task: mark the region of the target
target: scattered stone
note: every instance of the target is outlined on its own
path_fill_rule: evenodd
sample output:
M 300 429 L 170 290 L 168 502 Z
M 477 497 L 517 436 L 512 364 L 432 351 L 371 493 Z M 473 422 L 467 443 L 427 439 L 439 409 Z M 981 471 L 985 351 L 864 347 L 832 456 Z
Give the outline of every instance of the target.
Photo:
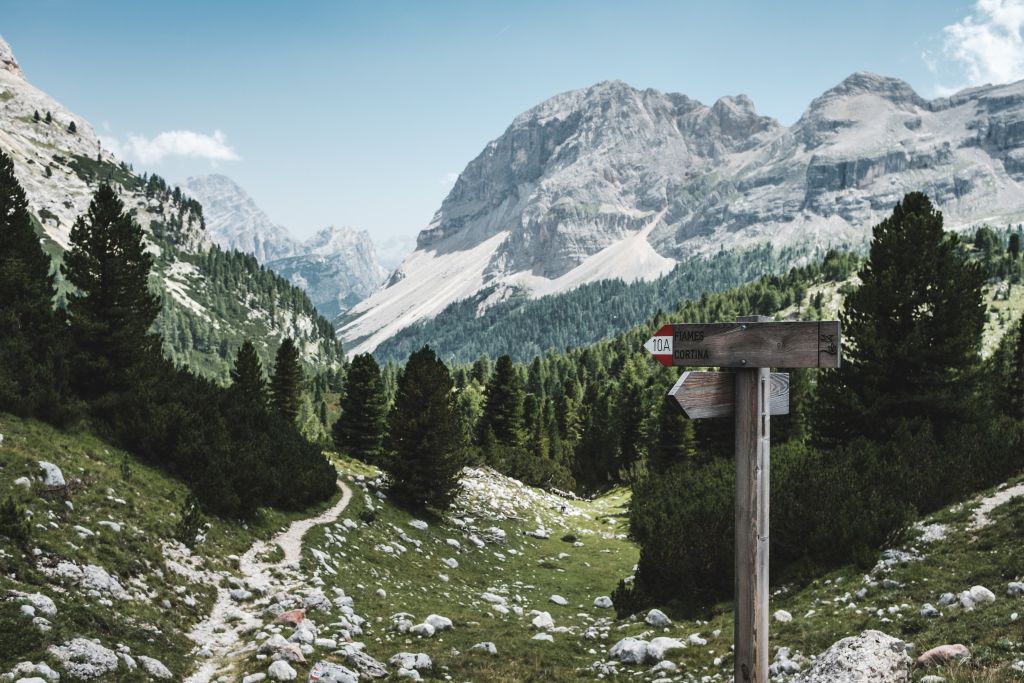
M 360 674 L 373 678 L 383 678 L 387 676 L 388 672 L 385 664 L 377 660 L 368 654 L 354 647 L 345 647 L 345 654 L 347 663 L 353 666 Z
M 277 660 L 268 667 L 267 673 L 269 678 L 276 681 L 288 681 L 295 680 L 297 676 L 296 670 L 289 665 L 285 660 Z
M 470 650 L 480 650 L 485 652 L 490 655 L 497 655 L 498 653 L 496 646 L 493 642 L 487 641 L 485 642 L 478 643 L 470 647 Z
M 647 658 L 649 645 L 647 641 L 631 637 L 626 637 L 615 643 L 609 651 L 609 656 L 616 659 L 625 664 L 643 664 Z
M 953 593 L 947 592 L 941 595 L 938 602 L 940 606 L 947 606 L 957 602 L 957 597 Z
M 232 599 L 239 602 L 244 601 L 251 599 L 253 594 L 249 591 L 241 588 L 236 588 L 229 591 L 229 594 Z
M 97 642 L 83 638 L 76 638 L 57 646 L 50 646 L 49 651 L 57 660 L 65 671 L 73 678 L 88 680 L 105 676 L 118 668 L 118 659 L 115 653 Z
M 782 623 L 786 623 L 791 622 L 793 618 L 791 613 L 785 610 L 780 609 L 773 614 L 773 618 L 777 621 Z
M 424 623 L 414 625 L 409 628 L 408 632 L 413 635 L 426 638 L 432 637 L 435 633 L 435 628 L 429 623 L 424 622 Z
M 549 630 L 554 628 L 554 621 L 549 612 L 540 612 L 531 620 L 532 627 L 537 630 Z
M 283 612 L 276 617 L 275 623 L 279 623 L 294 627 L 298 626 L 305 618 L 305 609 L 299 608 Z
M 1010 597 L 1024 597 L 1024 582 L 1009 582 L 1007 590 L 1007 595 Z
M 906 643 L 876 630 L 866 630 L 860 636 L 844 638 L 833 645 L 816 659 L 808 671 L 800 679 L 800 683 L 858 683 L 870 681 L 881 683 L 910 681 L 910 659 L 906 652 Z
M 920 678 L 920 683 L 945 683 L 945 678 L 941 676 L 933 675 L 928 675 Z
M 962 661 L 970 658 L 970 652 L 968 648 L 962 644 L 948 644 L 938 646 L 927 651 L 920 655 L 917 660 L 917 665 L 921 667 L 937 666 L 941 666 L 949 663 Z
M 121 533 L 121 524 L 108 520 L 98 521 L 98 525 L 107 528 L 111 531 L 115 533 Z
M 543 633 L 538 633 L 533 636 L 532 640 L 549 642 L 553 642 L 554 640 L 553 636 L 549 633 L 545 633 L 541 632 Z
M 427 530 L 429 525 L 424 521 L 416 519 L 409 521 L 409 526 L 421 531 Z
M 940 614 L 939 610 L 929 603 L 925 603 L 920 610 L 919 613 L 922 616 L 931 618 L 932 617 L 938 617 Z
M 265 680 L 266 680 L 267 676 L 265 673 L 256 673 L 243 677 L 242 683 L 260 683 Z
M 13 481 L 13 485 L 21 487 L 28 489 L 31 487 L 31 480 L 27 477 L 22 476 L 18 478 Z
M 434 631 L 438 632 L 452 629 L 453 625 L 452 620 L 446 617 L 434 614 L 430 614 L 425 620 L 426 623 L 433 627 Z
M 164 664 L 158 660 L 147 656 L 139 655 L 137 658 L 143 669 L 152 677 L 163 680 L 171 679 L 173 675 L 169 669 Z
M 49 490 L 62 489 L 66 487 L 66 482 L 63 474 L 59 467 L 52 463 L 44 461 L 38 461 L 38 465 L 44 470 L 43 479 L 43 485 L 44 489 Z
M 454 558 L 446 558 L 442 560 L 444 564 L 451 569 L 458 569 L 459 565 L 458 561 Z
M 663 612 L 657 609 L 651 609 L 645 617 L 645 622 L 649 625 L 658 628 L 664 628 L 670 626 L 672 622 Z
M 560 595 L 554 594 L 549 597 L 549 602 L 561 606 L 566 606 L 569 604 L 567 599 Z
M 600 596 L 595 598 L 593 604 L 595 608 L 604 609 L 613 608 L 613 602 L 611 598 L 607 596 Z
M 432 661 L 429 655 L 421 653 L 398 652 L 389 659 L 390 664 L 401 669 L 422 670 L 428 670 L 432 669 Z
M 47 617 L 55 617 L 57 614 L 57 609 L 54 601 L 44 594 L 38 593 L 31 593 L 12 592 L 13 596 L 20 601 L 27 603 L 32 606 L 34 610 Z
M 972 587 L 970 590 L 962 592 L 959 596 L 960 604 L 967 610 L 971 610 L 977 606 L 982 604 L 994 602 L 996 598 L 993 592 L 983 586 L 978 585 Z
M 308 681 L 314 681 L 318 683 L 358 683 L 359 675 L 345 667 L 340 665 L 323 661 L 319 661 L 311 668 Z M 382 677 L 371 674 L 375 677 Z M 386 675 L 386 669 L 383 674 Z
M 648 643 L 647 654 L 647 658 L 654 661 L 660 661 L 664 660 L 668 652 L 679 649 L 683 649 L 687 646 L 678 639 L 667 637 L 655 637 Z

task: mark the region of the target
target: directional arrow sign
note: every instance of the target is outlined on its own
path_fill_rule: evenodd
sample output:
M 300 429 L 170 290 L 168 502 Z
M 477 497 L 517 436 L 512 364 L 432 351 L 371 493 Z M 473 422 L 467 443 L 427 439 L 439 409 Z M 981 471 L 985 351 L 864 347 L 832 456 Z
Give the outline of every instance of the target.
M 711 323 L 707 324 L 670 324 L 663 327 L 643 345 L 658 361 L 667 366 L 692 366 L 746 368 L 760 367 L 801 368 L 837 368 L 840 363 L 840 327 L 838 321 L 772 321 L 764 322 Z
M 688 417 L 692 419 L 727 417 L 733 416 L 735 412 L 735 373 L 723 372 L 690 371 L 684 373 L 668 393 L 678 401 Z M 770 381 L 769 402 L 771 415 L 784 415 L 789 413 L 789 373 L 770 373 Z

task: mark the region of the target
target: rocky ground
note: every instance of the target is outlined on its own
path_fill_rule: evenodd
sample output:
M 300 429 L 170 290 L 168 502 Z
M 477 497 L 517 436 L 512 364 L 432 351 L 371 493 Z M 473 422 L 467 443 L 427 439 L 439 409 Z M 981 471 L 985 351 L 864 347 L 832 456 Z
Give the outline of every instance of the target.
M 192 683 L 256 683 L 263 680 L 353 681 L 371 678 L 470 681 L 571 681 L 609 678 L 654 681 L 731 681 L 731 606 L 724 604 L 695 619 L 655 609 L 618 621 L 608 595 L 619 579 L 632 575 L 638 552 L 625 536 L 628 492 L 621 489 L 589 501 L 538 491 L 488 469 L 466 469 L 457 502 L 444 518 L 415 518 L 390 503 L 377 473 L 354 462 L 339 463 L 342 493 L 328 507 L 294 518 L 268 517 L 248 529 L 213 520 L 191 549 L 172 539 L 179 502 L 185 493 L 174 482 L 88 437 L 69 436 L 0 415 L 1 491 L 12 491 L 28 506 L 34 525 L 29 558 L 10 545 L 0 546 L 0 680 L 33 683 L 44 681 L 115 681 L 180 680 Z M 1024 480 L 1014 481 L 917 523 L 880 556 L 875 567 L 841 569 L 804 586 L 777 586 L 772 594 L 772 676 L 781 681 L 1024 681 Z

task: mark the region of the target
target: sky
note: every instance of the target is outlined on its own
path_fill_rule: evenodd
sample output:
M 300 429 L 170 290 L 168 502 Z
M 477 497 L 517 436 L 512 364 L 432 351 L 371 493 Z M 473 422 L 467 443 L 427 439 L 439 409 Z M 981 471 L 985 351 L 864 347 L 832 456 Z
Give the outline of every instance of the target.
M 748 94 L 761 112 L 791 125 L 812 99 L 858 69 L 904 78 L 924 97 L 945 95 L 967 86 L 1024 79 L 1024 0 L 863 0 L 853 3 L 790 0 L 635 2 L 520 0 L 513 2 L 265 1 L 0 0 L 0 34 L 10 43 L 29 81 L 93 124 L 108 144 L 136 167 L 179 183 L 190 176 L 221 172 L 239 182 L 272 219 L 302 238 L 332 223 L 367 230 L 390 267 L 407 254 L 464 167 L 520 113 L 558 93 L 617 78 L 637 87 L 684 93 L 709 105 L 722 95 Z

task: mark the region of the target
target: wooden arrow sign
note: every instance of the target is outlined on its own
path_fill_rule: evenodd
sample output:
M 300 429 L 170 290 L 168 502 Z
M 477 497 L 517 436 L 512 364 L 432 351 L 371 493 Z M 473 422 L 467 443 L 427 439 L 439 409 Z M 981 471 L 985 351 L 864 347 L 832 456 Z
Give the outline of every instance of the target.
M 697 324 L 670 324 L 664 326 L 643 345 L 658 361 L 667 366 L 683 366 L 749 368 L 753 367 L 778 368 L 837 368 L 840 363 L 840 326 L 838 321 L 757 321 L 749 322 Z
M 679 402 L 686 415 L 692 419 L 730 417 L 735 414 L 735 373 L 723 372 L 689 371 L 684 373 L 668 393 Z M 770 373 L 770 381 L 769 402 L 771 415 L 785 415 L 789 413 L 789 373 Z

